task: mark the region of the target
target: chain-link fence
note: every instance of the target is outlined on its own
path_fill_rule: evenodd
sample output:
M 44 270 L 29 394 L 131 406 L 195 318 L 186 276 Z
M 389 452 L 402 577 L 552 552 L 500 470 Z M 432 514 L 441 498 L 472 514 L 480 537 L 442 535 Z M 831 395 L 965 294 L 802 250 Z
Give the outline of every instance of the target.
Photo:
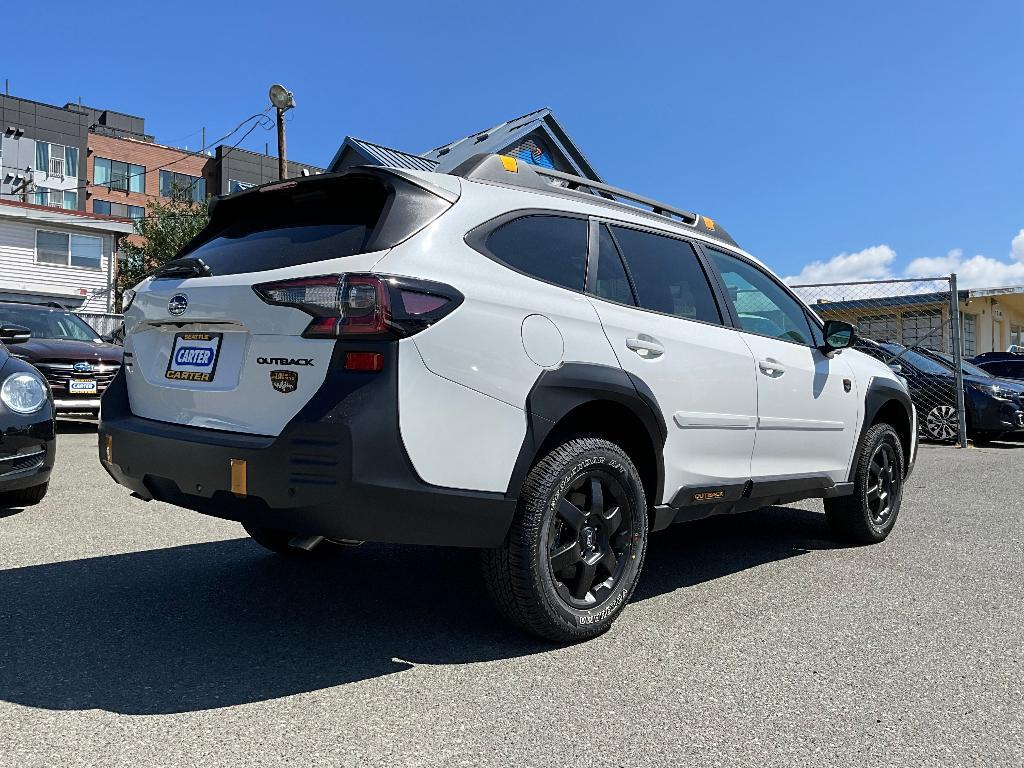
M 811 306 L 823 320 L 835 319 L 852 323 L 857 327 L 861 350 L 882 360 L 905 378 L 917 411 L 922 435 L 934 440 L 966 446 L 967 414 L 965 410 L 961 363 L 963 330 L 960 305 L 968 296 L 957 291 L 955 274 L 944 278 L 870 281 L 792 286 L 793 290 Z

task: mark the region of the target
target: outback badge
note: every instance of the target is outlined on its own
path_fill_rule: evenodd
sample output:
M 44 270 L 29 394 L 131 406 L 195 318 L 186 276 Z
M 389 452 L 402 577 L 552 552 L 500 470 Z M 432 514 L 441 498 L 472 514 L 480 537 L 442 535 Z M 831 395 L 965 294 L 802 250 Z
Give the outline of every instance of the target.
M 274 389 L 282 393 L 290 393 L 296 390 L 298 378 L 298 372 L 287 370 L 272 370 L 269 375 L 272 386 Z

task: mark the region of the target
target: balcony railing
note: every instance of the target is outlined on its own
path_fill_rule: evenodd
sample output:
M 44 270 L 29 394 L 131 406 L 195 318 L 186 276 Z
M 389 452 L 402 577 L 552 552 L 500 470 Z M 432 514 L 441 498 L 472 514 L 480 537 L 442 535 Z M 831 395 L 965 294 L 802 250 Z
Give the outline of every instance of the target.
M 49 166 L 48 175 L 53 176 L 63 177 L 65 173 L 65 159 L 62 157 L 51 157 L 49 159 Z

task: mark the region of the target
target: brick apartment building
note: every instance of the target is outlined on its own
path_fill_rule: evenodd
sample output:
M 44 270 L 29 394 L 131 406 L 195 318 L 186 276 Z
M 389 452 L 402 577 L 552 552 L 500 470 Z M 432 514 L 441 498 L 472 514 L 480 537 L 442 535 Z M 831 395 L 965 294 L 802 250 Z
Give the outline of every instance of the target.
M 0 218 L 0 299 L 57 300 L 70 305 L 86 304 L 107 294 L 113 270 L 108 258 L 116 253 L 117 242 L 133 229 L 125 220 L 140 218 L 154 201 L 181 195 L 202 204 L 210 194 L 223 195 L 277 179 L 277 158 L 223 145 L 203 154 L 157 143 L 152 135 L 147 134 L 143 117 L 75 104 L 60 107 L 0 94 L 0 207 L 9 202 Z M 49 218 L 58 232 L 40 234 L 21 221 L 13 221 L 15 217 L 42 219 L 31 211 L 51 212 Z M 70 257 L 57 264 L 45 245 L 50 241 L 67 240 Z M 74 249 L 96 248 L 101 239 L 105 256 L 101 268 Z M 289 162 L 289 176 L 323 172 L 320 168 Z
M 87 174 L 91 184 L 87 191 L 88 208 L 91 213 L 131 218 L 142 216 L 150 202 L 155 199 L 169 199 L 173 192 L 202 203 L 207 197 L 207 173 L 211 158 L 205 155 L 191 156 L 178 149 L 134 138 L 117 138 L 91 133 L 88 138 Z

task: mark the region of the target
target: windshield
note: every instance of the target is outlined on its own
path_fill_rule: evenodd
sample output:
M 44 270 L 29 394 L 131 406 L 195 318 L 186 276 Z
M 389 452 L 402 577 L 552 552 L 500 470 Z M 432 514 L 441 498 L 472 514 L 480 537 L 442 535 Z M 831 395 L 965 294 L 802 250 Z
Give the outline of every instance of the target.
M 953 371 L 936 360 L 913 350 L 892 344 L 882 344 L 881 346 L 895 358 L 889 363 L 900 364 L 905 362 L 921 372 L 927 374 L 949 375 Z
M 78 317 L 69 312 L 55 311 L 44 308 L 37 308 L 21 306 L 0 305 L 0 324 L 12 324 L 26 327 L 30 330 L 32 338 L 73 340 L 84 341 L 99 341 L 99 337 L 93 328 Z
M 992 377 L 992 373 L 988 372 L 973 364 L 962 360 L 961 366 L 963 373 L 970 375 L 986 377 Z M 952 356 L 947 353 L 935 353 L 946 362 L 952 370 L 954 363 Z

